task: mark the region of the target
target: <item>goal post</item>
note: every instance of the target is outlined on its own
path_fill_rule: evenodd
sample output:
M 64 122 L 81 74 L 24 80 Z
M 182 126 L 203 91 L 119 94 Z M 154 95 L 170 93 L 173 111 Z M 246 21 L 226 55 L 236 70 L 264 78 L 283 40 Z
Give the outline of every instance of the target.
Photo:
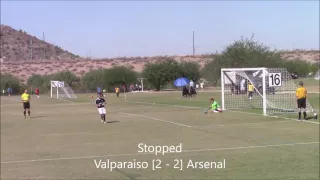
M 50 97 L 53 98 L 61 99 L 64 98 L 77 98 L 76 94 L 74 92 L 70 86 L 62 81 L 51 81 L 50 86 Z
M 260 110 L 263 115 L 274 114 L 288 113 L 297 111 L 295 92 L 297 87 L 289 72 L 284 68 L 223 68 L 221 71 L 221 90 L 222 108 L 223 110 L 240 109 L 253 109 Z M 249 94 L 248 84 L 252 83 L 254 89 L 251 97 Z M 312 112 L 313 108 L 307 100 L 307 111 Z

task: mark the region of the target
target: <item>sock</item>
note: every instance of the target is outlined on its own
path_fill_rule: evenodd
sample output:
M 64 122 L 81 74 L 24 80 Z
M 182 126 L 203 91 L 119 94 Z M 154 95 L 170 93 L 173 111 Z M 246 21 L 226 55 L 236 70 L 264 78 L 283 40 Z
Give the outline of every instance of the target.
M 24 111 L 24 116 L 26 116 L 26 111 Z
M 103 120 L 103 115 L 101 115 L 101 120 Z
M 31 115 L 30 111 L 29 109 L 28 113 L 29 117 Z
M 103 121 L 105 121 L 106 117 L 107 116 L 103 115 Z
M 304 119 L 306 119 L 306 115 L 307 116 L 306 112 L 303 112 Z
M 301 119 L 301 112 L 299 112 L 299 119 Z

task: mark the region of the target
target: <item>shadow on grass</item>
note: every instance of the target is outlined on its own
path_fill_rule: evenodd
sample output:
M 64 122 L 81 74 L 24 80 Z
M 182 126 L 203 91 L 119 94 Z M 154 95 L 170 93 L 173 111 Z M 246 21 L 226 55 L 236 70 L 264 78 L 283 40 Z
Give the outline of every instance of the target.
M 44 117 L 46 116 L 31 116 L 31 119 Z
M 116 123 L 121 121 L 109 121 L 106 123 Z

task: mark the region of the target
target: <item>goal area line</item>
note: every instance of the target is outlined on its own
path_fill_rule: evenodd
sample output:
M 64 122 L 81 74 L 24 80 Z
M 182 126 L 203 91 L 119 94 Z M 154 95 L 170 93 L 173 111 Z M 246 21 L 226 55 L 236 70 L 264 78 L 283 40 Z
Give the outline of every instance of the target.
M 126 102 L 130 103 L 141 104 L 157 106 L 168 106 L 181 108 L 194 109 L 202 109 L 201 107 L 189 106 L 174 105 L 161 103 L 156 103 L 142 102 L 130 101 L 126 100 Z M 269 117 L 273 118 L 282 119 L 290 120 L 300 122 L 308 123 L 317 124 L 319 125 L 320 123 L 315 121 L 310 121 L 294 119 L 295 118 L 282 117 L 274 115 L 268 115 L 264 117 Z M 263 115 L 256 113 L 245 112 L 236 110 L 225 110 L 227 111 L 237 113 L 239 113 L 251 115 L 263 116 Z

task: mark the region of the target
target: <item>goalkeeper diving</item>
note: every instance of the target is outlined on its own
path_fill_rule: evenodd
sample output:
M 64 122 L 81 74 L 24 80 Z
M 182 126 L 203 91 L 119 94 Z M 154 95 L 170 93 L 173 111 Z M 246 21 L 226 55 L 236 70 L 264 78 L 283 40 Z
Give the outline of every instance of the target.
M 210 98 L 211 105 L 208 107 L 208 109 L 206 109 L 204 113 L 206 114 L 208 111 L 209 110 L 209 112 L 216 113 L 220 113 L 222 112 L 222 108 L 221 110 L 219 103 L 213 98 Z

